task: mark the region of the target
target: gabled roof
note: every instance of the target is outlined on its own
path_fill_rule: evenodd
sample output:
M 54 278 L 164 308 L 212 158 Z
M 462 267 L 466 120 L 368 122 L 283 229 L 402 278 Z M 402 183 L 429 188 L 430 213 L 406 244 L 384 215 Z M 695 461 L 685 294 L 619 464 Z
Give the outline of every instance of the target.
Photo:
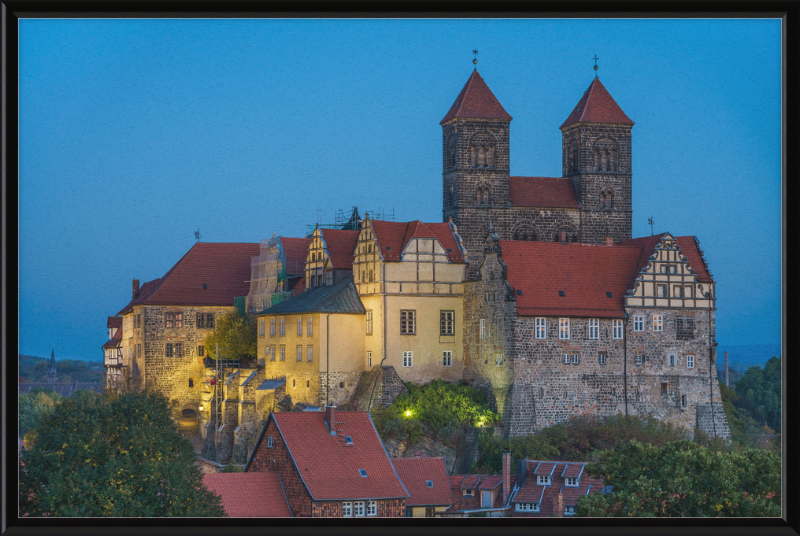
M 561 475 L 563 477 L 577 477 L 581 476 L 583 471 L 586 464 L 581 462 L 568 462 Z
M 496 488 L 503 483 L 503 479 L 502 475 L 489 475 L 482 481 L 478 487 L 479 490 L 491 490 Z
M 431 457 L 429 458 L 396 458 L 392 460 L 398 475 L 408 491 L 410 496 L 405 502 L 406 506 L 427 506 L 450 505 L 455 504 L 445 463 L 443 457 Z M 433 486 L 428 488 L 426 481 L 431 481 Z
M 465 475 L 461 483 L 460 488 L 463 490 L 476 489 L 479 483 L 482 479 L 484 475 Z
M 336 411 L 335 416 L 338 436 L 331 436 L 325 423 L 326 412 L 303 412 L 271 413 L 264 430 L 273 419 L 289 451 L 293 462 L 314 501 L 396 498 L 408 498 L 409 496 L 387 454 L 368 413 L 361 411 Z M 350 436 L 354 443 L 349 446 L 345 445 L 344 436 Z M 362 469 L 368 474 L 365 478 L 359 474 Z
M 122 334 L 122 329 L 118 327 L 113 337 L 102 345 L 102 348 L 112 348 L 117 347 L 121 344 Z
M 618 246 L 614 247 L 573 243 L 506 241 L 500 241 L 502 260 L 507 264 L 507 280 L 515 290 L 518 314 L 522 316 L 548 316 L 624 318 L 624 295 L 632 285 L 641 253 L 641 248 Z
M 327 255 L 333 269 L 352 269 L 354 257 L 353 253 L 359 232 L 358 230 L 321 229 L 322 237 L 325 242 Z
M 259 255 L 260 243 L 213 243 L 197 242 L 167 273 L 155 286 L 147 297 L 142 298 L 144 288 L 140 290 L 139 297 L 131 302 L 119 314 L 126 312 L 135 304 L 155 305 L 234 306 L 234 298 L 248 295 L 250 287 L 251 269 L 251 257 Z M 143 286 L 151 285 L 152 281 Z
M 698 244 L 700 243 L 695 236 L 679 236 L 674 238 L 683 255 L 687 260 L 701 282 L 712 283 L 713 279 L 710 275 Z M 626 247 L 641 247 L 641 253 L 639 261 L 637 265 L 637 274 L 645 268 L 649 261 L 656 247 L 664 237 L 668 237 L 669 233 L 659 233 L 652 236 L 636 238 L 621 242 L 614 245 Z
M 499 484 L 502 484 L 502 476 L 498 475 L 450 475 L 450 484 L 455 503 L 446 512 L 453 513 L 464 511 L 472 511 L 482 509 L 481 502 L 481 493 L 478 489 L 471 497 L 463 495 L 463 489 L 477 489 L 481 481 L 486 480 L 492 482 L 499 478 Z M 502 487 L 497 490 L 492 508 L 503 508 L 506 504 L 506 500 L 503 496 Z M 516 482 L 516 475 L 511 475 L 509 479 L 511 483 L 509 489 L 513 489 Z M 467 482 L 470 487 L 464 487 L 464 482 Z
M 418 220 L 411 222 L 394 222 L 378 220 L 371 220 L 372 229 L 375 234 L 384 261 L 400 261 L 400 256 L 412 238 L 436 238 L 444 249 L 449 261 L 453 263 L 465 263 L 452 228 L 449 223 L 424 223 Z
M 540 503 L 540 512 L 518 512 L 512 508 L 513 517 L 544 517 L 553 515 L 553 500 L 558 493 L 562 493 L 564 506 L 575 506 L 579 496 L 599 492 L 603 486 L 603 481 L 589 476 L 585 471 L 581 474 L 578 487 L 566 487 L 564 476 L 573 476 L 567 466 L 580 470 L 584 464 L 580 462 L 541 462 L 527 459 L 527 468 L 528 476 L 514 498 L 512 503 Z M 552 468 L 553 472 L 552 485 L 538 485 L 534 474 L 542 474 L 541 467 Z M 566 475 L 561 475 L 568 469 Z M 536 471 L 537 465 L 541 470 Z
M 305 264 L 308 248 L 312 240 L 311 238 L 280 237 L 281 245 L 284 253 L 286 273 L 290 276 L 295 275 L 300 275 L 304 274 Z
M 122 317 L 116 316 L 109 316 L 107 322 L 107 328 L 117 328 L 118 330 L 122 328 L 122 321 L 123 321 Z
M 281 481 L 279 473 L 275 472 L 253 472 L 249 473 L 211 473 L 203 475 L 203 482 L 208 489 L 221 497 L 223 507 L 229 517 L 292 517 Z
M 512 206 L 560 208 L 581 208 L 577 192 L 572 178 L 526 177 L 511 176 L 510 181 L 510 196 Z
M 536 468 L 533 473 L 535 475 L 548 475 L 552 476 L 557 462 L 541 462 L 537 464 Z
M 564 128 L 579 122 L 590 123 L 604 123 L 633 125 L 634 123 L 622 110 L 598 78 L 595 78 L 590 85 L 574 109 L 560 128 Z
M 637 274 L 645 268 L 649 261 L 650 256 L 654 253 L 654 250 L 660 241 L 667 233 L 660 233 L 652 236 L 635 238 L 616 243 L 615 246 L 630 247 L 636 247 L 641 249 L 641 253 L 637 264 L 636 271 Z
M 475 69 L 462 89 L 454 103 L 440 123 L 443 124 L 454 118 L 478 118 L 512 120 L 512 118 L 504 109 L 487 85 L 476 69 Z
M 272 315 L 283 314 L 312 313 L 364 314 L 366 311 L 359 297 L 353 282 L 353 275 L 351 274 L 338 283 L 332 286 L 325 286 L 315 287 L 269 308 L 257 313 L 256 316 L 267 314 Z

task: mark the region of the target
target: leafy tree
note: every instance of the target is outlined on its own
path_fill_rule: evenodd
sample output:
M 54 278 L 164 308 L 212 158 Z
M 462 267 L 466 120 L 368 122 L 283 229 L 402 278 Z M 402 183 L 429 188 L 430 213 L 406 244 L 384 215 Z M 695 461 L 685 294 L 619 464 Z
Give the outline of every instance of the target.
M 43 417 L 37 429 L 38 438 L 32 449 L 24 452 L 24 466 L 20 466 L 20 515 L 70 517 L 131 516 L 154 517 L 177 516 L 196 517 L 225 516 L 219 497 L 203 487 L 201 471 L 194 463 L 195 457 L 190 443 L 180 435 L 163 395 L 150 391 L 123 393 L 116 396 L 101 395 L 88 391 L 79 391 L 57 405 L 52 413 Z
M 761 425 L 752 417 L 744 407 L 741 407 L 740 397 L 735 390 L 721 383 L 719 387 L 724 408 L 731 432 L 732 439 L 734 444 L 740 446 L 754 448 L 760 448 L 766 446 L 771 449 L 772 445 L 768 443 L 759 442 L 759 438 L 764 434 L 771 434 L 775 432 L 763 424 Z
M 749 367 L 735 385 L 735 391 L 739 398 L 734 404 L 738 409 L 744 409 L 758 423 L 766 424 L 775 431 L 781 431 L 781 359 L 773 356 L 765 365 L 763 369 L 756 367 Z
M 18 395 L 19 405 L 19 436 L 24 437 L 36 428 L 43 416 L 48 415 L 54 411 L 56 404 L 60 402 L 63 397 L 51 389 L 39 387 L 33 389 L 27 393 L 21 393 Z
M 251 317 L 237 310 L 237 311 L 223 315 L 217 319 L 214 331 L 208 334 L 204 341 L 205 350 L 211 359 L 216 359 L 216 345 L 219 345 L 221 355 L 230 359 L 248 360 L 255 360 L 257 352 L 257 326 L 255 317 Z
M 732 452 L 716 451 L 687 440 L 671 442 L 661 446 L 649 445 L 633 440 L 615 450 L 607 450 L 600 455 L 600 463 L 590 463 L 585 470 L 590 476 L 603 479 L 606 486 L 613 486 L 609 493 L 600 493 L 579 497 L 575 515 L 597 517 L 757 517 L 781 515 L 781 489 L 780 456 L 764 450 L 742 449 Z

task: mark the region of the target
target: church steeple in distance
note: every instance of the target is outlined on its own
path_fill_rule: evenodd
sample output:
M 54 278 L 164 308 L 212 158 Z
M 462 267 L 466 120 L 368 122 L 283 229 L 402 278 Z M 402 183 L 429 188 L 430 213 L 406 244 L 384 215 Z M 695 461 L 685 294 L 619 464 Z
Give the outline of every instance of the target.
M 58 377 L 56 368 L 56 364 L 54 355 L 54 351 L 55 350 L 51 349 L 51 356 L 49 368 L 47 376 L 47 383 L 57 383 L 57 379 Z

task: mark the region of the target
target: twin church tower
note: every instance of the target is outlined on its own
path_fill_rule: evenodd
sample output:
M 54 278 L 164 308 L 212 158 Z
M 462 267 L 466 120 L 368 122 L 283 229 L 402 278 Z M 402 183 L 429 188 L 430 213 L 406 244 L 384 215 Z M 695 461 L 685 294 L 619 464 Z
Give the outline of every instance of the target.
M 483 256 L 483 246 L 490 222 L 501 240 L 563 241 L 602 245 L 609 239 L 617 242 L 631 239 L 631 160 L 631 130 L 634 123 L 616 103 L 599 79 L 595 78 L 560 128 L 562 132 L 562 178 L 510 176 L 510 124 L 512 119 L 475 69 L 441 123 L 443 131 L 443 218 L 456 223 L 469 255 L 470 278 L 475 276 Z

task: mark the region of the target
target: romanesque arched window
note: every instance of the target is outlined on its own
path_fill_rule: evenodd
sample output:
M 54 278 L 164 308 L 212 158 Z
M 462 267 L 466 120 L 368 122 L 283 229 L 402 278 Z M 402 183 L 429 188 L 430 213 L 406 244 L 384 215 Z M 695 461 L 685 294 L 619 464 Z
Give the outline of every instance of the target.
M 570 143 L 567 152 L 567 167 L 566 165 L 567 172 L 578 172 L 579 170 L 578 146 L 576 141 L 572 140 Z
M 457 196 L 456 192 L 455 187 L 452 183 L 450 187 L 450 192 L 451 202 L 454 206 L 456 204 L 457 200 Z
M 483 196 L 482 201 L 484 205 L 488 205 L 489 203 L 489 188 L 484 186 L 483 191 Z
M 593 148 L 594 162 L 594 171 L 617 171 L 617 156 L 616 143 L 606 138 L 595 143 L 595 147 Z
M 524 225 L 519 227 L 514 231 L 513 236 L 513 240 L 518 241 L 536 241 L 537 239 L 536 233 L 530 226 Z
M 456 139 L 455 135 L 451 135 L 448 140 L 446 157 L 448 157 L 446 161 L 449 168 L 453 168 L 456 167 Z
M 490 189 L 486 186 L 479 186 L 476 191 L 476 204 L 481 205 L 488 205 L 490 200 Z
M 494 167 L 494 150 L 495 146 L 493 138 L 485 134 L 478 134 L 470 143 L 470 149 L 471 167 L 476 168 L 481 168 Z

